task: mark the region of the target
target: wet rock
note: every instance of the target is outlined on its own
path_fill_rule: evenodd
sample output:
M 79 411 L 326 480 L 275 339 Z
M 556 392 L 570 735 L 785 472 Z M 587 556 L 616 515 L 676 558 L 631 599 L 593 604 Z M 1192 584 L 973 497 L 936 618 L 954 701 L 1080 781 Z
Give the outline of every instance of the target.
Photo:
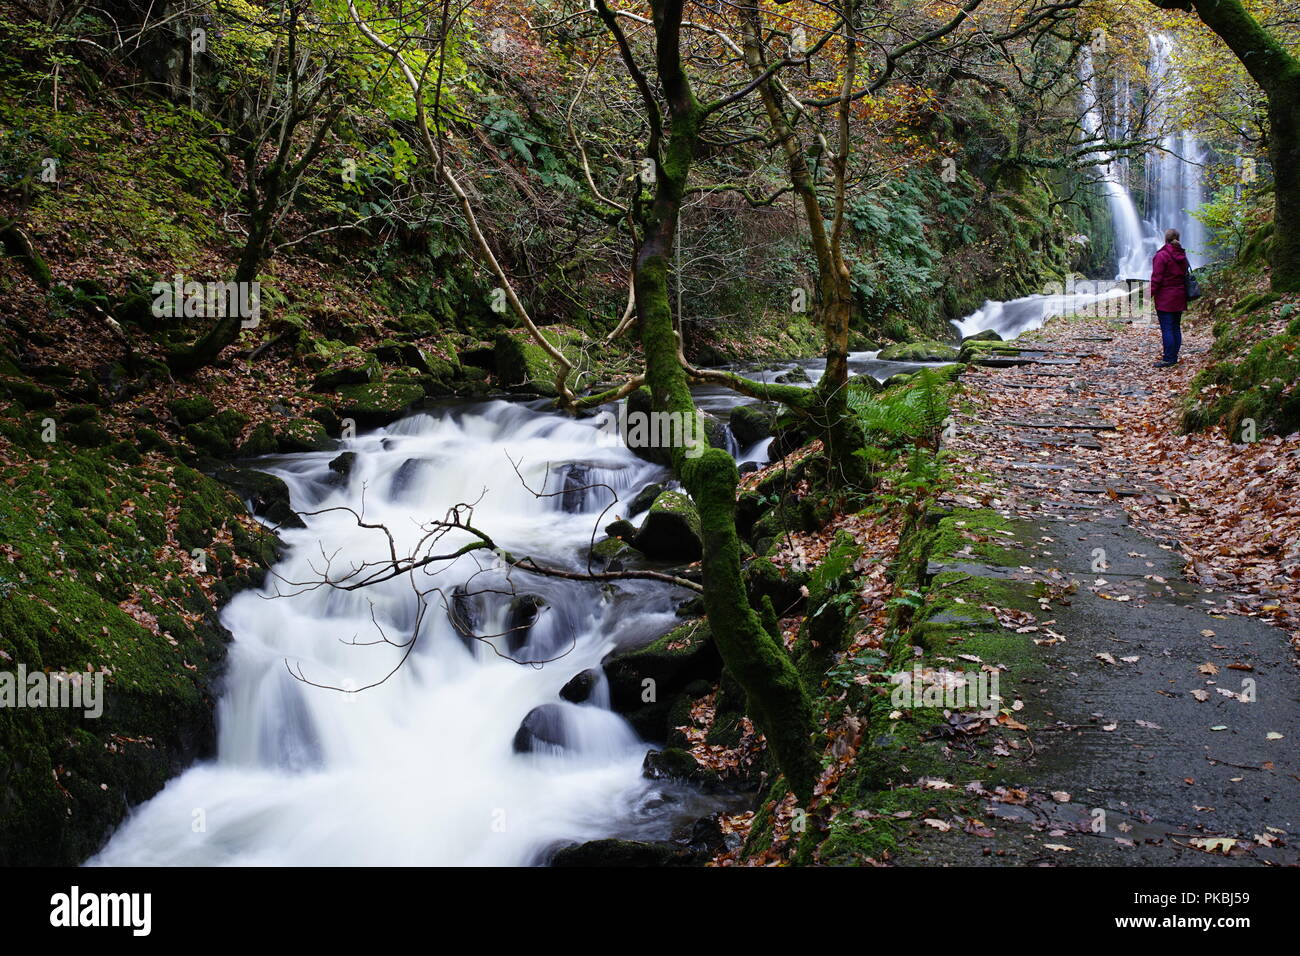
M 627 506 L 627 515 L 630 519 L 648 510 L 656 499 L 665 489 L 664 484 L 656 482 L 645 485 L 632 499 Z
M 568 743 L 562 704 L 548 703 L 534 708 L 525 716 L 513 740 L 513 750 L 517 753 L 546 752 L 555 748 L 565 748 Z
M 514 653 L 525 647 L 528 642 L 530 632 L 537 619 L 541 609 L 547 606 L 545 599 L 536 595 L 521 595 L 512 599 L 508 609 L 506 625 L 506 641 L 509 652 Z
M 589 700 L 600 675 L 595 669 L 588 668 L 576 675 L 566 683 L 558 694 L 562 699 L 571 703 L 580 704 Z
M 634 549 L 622 539 L 611 537 L 597 542 L 591 549 L 592 564 L 596 567 L 611 571 L 623 570 L 626 560 L 636 555 Z M 630 523 L 626 523 L 631 528 Z
M 656 780 L 670 779 L 691 780 L 699 776 L 701 768 L 694 756 L 684 749 L 676 748 L 669 748 L 662 750 L 652 750 L 647 753 L 642 765 L 642 776 L 647 779 Z
M 604 839 L 568 846 L 556 852 L 551 861 L 552 867 L 653 867 L 698 865 L 700 861 L 695 853 L 690 850 L 668 842 L 647 842 L 612 839 Z
M 722 664 L 706 621 L 694 620 L 683 624 L 640 649 L 612 654 L 601 663 L 610 689 L 611 708 L 626 716 L 638 733 L 650 740 L 666 740 L 669 728 L 669 715 L 674 705 L 694 682 L 715 680 L 721 672 Z
M 962 343 L 973 341 L 994 341 L 998 342 L 1003 341 L 1003 337 L 998 333 L 991 329 L 987 329 L 962 338 Z
M 264 518 L 281 527 L 298 528 L 306 526 L 291 506 L 288 488 L 280 478 L 263 472 L 229 466 L 221 466 L 211 471 L 211 477 L 235 491 L 248 505 L 253 514 Z
M 580 463 L 570 463 L 564 467 L 562 486 L 561 505 L 562 510 L 567 513 L 578 513 L 583 512 L 588 492 L 595 489 L 591 489 L 590 469 L 587 465 Z
M 611 523 L 604 530 L 611 538 L 620 540 L 629 544 L 633 542 L 639 530 L 629 521 L 621 519 Z
M 464 586 L 457 584 L 453 590 L 448 605 L 448 619 L 454 630 L 458 633 L 467 649 L 471 649 L 478 636 L 477 630 L 480 624 L 480 616 L 477 602 Z
M 421 458 L 412 458 L 406 460 L 394 473 L 390 481 L 389 493 L 392 498 L 397 499 L 404 497 L 411 487 L 422 470 L 431 463 L 429 459 Z
M 634 539 L 633 545 L 646 556 L 657 560 L 687 562 L 698 560 L 702 554 L 702 546 L 699 516 L 694 504 L 685 493 L 677 491 L 665 491 L 656 498 Z
M 355 452 L 344 452 L 329 462 L 328 467 L 331 473 L 327 480 L 330 485 L 340 487 L 345 485 L 358 457 Z
M 742 449 L 748 448 L 760 441 L 771 436 L 776 413 L 775 406 L 759 404 L 743 404 L 733 408 L 729 417 L 729 427 L 737 442 Z

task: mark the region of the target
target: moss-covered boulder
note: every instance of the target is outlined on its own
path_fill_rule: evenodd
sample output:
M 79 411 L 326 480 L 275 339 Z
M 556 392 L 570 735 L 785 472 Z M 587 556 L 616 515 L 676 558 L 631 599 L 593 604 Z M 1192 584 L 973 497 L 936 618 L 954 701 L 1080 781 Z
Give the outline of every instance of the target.
M 168 402 L 167 406 L 179 424 L 183 426 L 191 425 L 202 421 L 216 413 L 216 407 L 212 400 L 205 396 L 195 396 L 197 397 L 176 399 Z
M 373 427 L 386 424 L 402 416 L 415 404 L 425 397 L 424 389 L 420 385 L 407 382 L 386 381 L 372 384 L 346 386 L 339 389 L 340 402 L 337 411 L 341 417 L 354 419 L 362 427 Z
M 281 527 L 297 528 L 306 526 L 293 509 L 288 489 L 283 480 L 276 476 L 251 469 L 222 466 L 212 471 L 212 477 L 233 490 L 243 499 L 254 514 L 263 517 Z
M 327 435 L 325 426 L 319 421 L 309 418 L 294 418 L 280 424 L 275 431 L 275 437 L 280 451 L 290 453 L 321 451 L 330 449 L 334 443 Z
M 877 357 L 881 360 L 888 361 L 921 362 L 951 362 L 957 359 L 960 350 L 951 345 L 935 341 L 921 341 L 923 342 L 902 343 L 890 346 L 880 351 Z
M 669 715 L 689 686 L 698 681 L 714 681 L 721 671 L 721 659 L 714 645 L 707 621 L 694 620 L 683 624 L 642 648 L 612 653 L 601 663 L 608 681 L 612 708 L 625 716 L 643 737 L 653 740 L 666 740 L 669 732 Z
M 689 496 L 680 491 L 664 491 L 655 499 L 635 537 L 634 546 L 646 556 L 656 560 L 680 562 L 691 562 L 699 559 L 702 553 L 702 542 L 699 514 Z
M 248 422 L 248 416 L 240 411 L 228 409 L 206 418 L 199 422 L 185 427 L 184 434 L 195 450 L 201 454 L 219 458 L 229 457 L 235 454 L 237 441 L 244 427 Z
M 497 334 L 495 341 L 495 369 L 499 383 L 505 388 L 550 396 L 558 394 L 554 382 L 555 372 L 550 358 L 542 348 L 522 334 L 504 331 Z
M 766 438 L 771 437 L 778 410 L 776 406 L 764 404 L 742 404 L 733 408 L 728 419 L 729 427 L 739 446 L 743 449 L 750 447 Z

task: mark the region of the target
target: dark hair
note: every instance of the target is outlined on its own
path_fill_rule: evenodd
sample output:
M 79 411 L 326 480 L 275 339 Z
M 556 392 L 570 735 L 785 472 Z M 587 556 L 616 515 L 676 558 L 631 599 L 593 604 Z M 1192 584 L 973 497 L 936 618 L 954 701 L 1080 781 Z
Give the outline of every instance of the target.
M 1166 229 L 1165 236 L 1165 243 L 1170 243 L 1179 244 L 1180 234 L 1178 230 L 1174 228 Z

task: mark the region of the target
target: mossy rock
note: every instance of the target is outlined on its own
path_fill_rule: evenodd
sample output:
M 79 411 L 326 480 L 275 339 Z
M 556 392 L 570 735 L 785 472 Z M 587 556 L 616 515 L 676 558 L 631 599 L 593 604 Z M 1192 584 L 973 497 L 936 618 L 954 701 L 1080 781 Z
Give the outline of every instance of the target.
M 73 443 L 80 446 L 91 448 L 98 448 L 110 444 L 115 438 L 96 417 L 71 423 L 63 430 L 63 434 Z
M 279 450 L 279 444 L 275 436 L 273 426 L 267 422 L 262 422 L 255 427 L 244 442 L 240 445 L 238 454 L 242 457 L 257 457 L 272 454 Z
M 329 438 L 324 425 L 319 421 L 309 418 L 294 418 L 280 425 L 274 433 L 280 451 L 288 453 L 297 453 L 329 450 L 335 443 Z M 337 428 L 337 418 L 335 422 Z
M 625 560 L 636 555 L 635 551 L 626 541 L 616 537 L 608 537 L 596 543 L 591 550 L 592 561 L 595 566 L 607 570 L 621 570 Z
M 213 471 L 212 477 L 233 490 L 245 501 L 254 514 L 266 518 L 281 527 L 299 528 L 306 525 L 292 508 L 288 488 L 279 477 L 255 470 L 225 466 Z
M 702 538 L 698 511 L 688 495 L 680 491 L 663 491 L 651 506 L 636 535 L 634 545 L 638 551 L 655 560 L 690 562 L 698 560 L 702 554 Z
M 248 415 L 229 408 L 184 429 L 184 435 L 196 450 L 202 454 L 218 458 L 230 457 L 235 454 L 236 443 L 239 435 L 248 421 Z
M 612 653 L 601 663 L 609 685 L 611 708 L 626 716 L 641 735 L 653 740 L 665 740 L 669 730 L 669 715 L 674 703 L 694 681 L 714 681 L 721 672 L 722 662 L 713 641 L 707 621 L 701 619 L 685 623 L 640 649 Z
M 370 426 L 386 424 L 402 416 L 416 403 L 426 397 L 423 388 L 415 384 L 389 381 L 380 383 L 346 386 L 339 389 L 340 401 L 338 412 L 341 417 L 354 419 L 358 424 Z
M 5 376 L 0 376 L 0 394 L 20 403 L 25 408 L 31 410 L 43 409 L 52 407 L 56 401 L 56 395 L 52 392 L 47 390 L 24 378 Z
M 929 362 L 950 362 L 958 359 L 959 349 L 951 345 L 935 341 L 921 341 L 923 342 L 904 343 L 890 346 L 880 351 L 877 358 L 883 361 Z
M 216 483 L 181 464 L 123 463 L 117 445 L 107 454 L 58 443 L 43 447 L 41 468 L 19 460 L 0 466 L 0 519 L 11 556 L 0 574 L 0 660 L 6 670 L 98 671 L 104 675 L 103 715 L 93 719 L 71 708 L 0 709 L 0 865 L 78 865 L 95 852 L 131 808 L 149 799 L 188 764 L 214 753 L 216 684 L 229 635 L 220 625 L 210 595 L 227 596 L 254 576 L 234 569 L 234 553 L 253 560 L 275 560 L 275 549 L 263 550 L 240 524 L 244 508 Z M 217 563 L 204 577 L 168 539 L 172 520 L 179 546 L 205 548 Z M 235 548 L 212 548 L 213 537 L 223 527 L 233 531 Z M 132 601 L 135 616 L 118 606 Z
M 175 399 L 167 403 L 168 408 L 182 426 L 192 425 L 202 421 L 216 413 L 216 407 L 211 399 L 203 395 L 191 398 Z
M 732 408 L 728 421 L 732 433 L 740 447 L 746 449 L 771 436 L 774 423 L 779 410 L 776 406 L 768 404 L 742 404 Z
M 551 359 L 543 349 L 525 336 L 504 331 L 498 333 L 495 339 L 495 354 L 496 372 L 499 383 L 505 388 L 529 392 L 551 397 L 558 394 L 554 383 L 555 371 Z
M 997 332 L 991 329 L 987 329 L 962 338 L 962 344 L 973 341 L 986 341 L 999 342 L 1003 341 L 1003 337 Z

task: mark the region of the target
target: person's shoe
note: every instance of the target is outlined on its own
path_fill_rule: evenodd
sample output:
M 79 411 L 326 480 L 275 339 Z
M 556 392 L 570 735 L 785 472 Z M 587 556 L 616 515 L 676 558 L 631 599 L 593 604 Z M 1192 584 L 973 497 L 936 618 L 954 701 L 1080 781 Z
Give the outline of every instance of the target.
M 1153 364 L 1153 367 L 1158 368 L 1165 368 L 1170 367 L 1176 364 L 1176 362 L 1167 362 L 1163 361 L 1158 361 Z

